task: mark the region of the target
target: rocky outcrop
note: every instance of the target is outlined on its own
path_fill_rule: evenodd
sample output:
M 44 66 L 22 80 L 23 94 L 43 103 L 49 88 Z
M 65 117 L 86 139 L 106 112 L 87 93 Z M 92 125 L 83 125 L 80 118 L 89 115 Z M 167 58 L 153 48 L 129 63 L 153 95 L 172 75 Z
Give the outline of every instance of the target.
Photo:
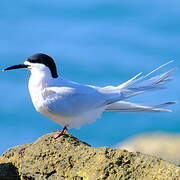
M 43 136 L 33 143 L 31 144 L 23 145 L 12 148 L 3 154 L 0 158 L 0 179 L 13 180 L 19 179 L 30 180 L 38 180 L 42 179 L 53 180 L 65 180 L 63 179 L 75 180 L 122 180 L 130 179 L 135 180 L 163 180 L 161 179 L 170 180 L 180 180 L 180 168 L 172 164 L 155 157 L 149 155 L 145 155 L 141 153 L 134 153 L 124 150 L 108 148 L 107 147 L 95 148 L 81 141 L 69 134 L 64 135 L 57 139 L 52 138 L 52 134 L 48 134 Z

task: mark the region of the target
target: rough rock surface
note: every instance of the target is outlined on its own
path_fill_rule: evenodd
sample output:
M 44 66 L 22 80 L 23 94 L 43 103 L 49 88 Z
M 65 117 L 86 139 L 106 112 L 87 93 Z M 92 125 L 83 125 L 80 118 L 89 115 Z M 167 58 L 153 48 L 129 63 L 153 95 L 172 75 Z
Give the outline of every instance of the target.
M 155 157 L 149 155 L 145 155 L 141 153 L 134 153 L 123 150 L 114 149 L 105 147 L 97 148 L 92 147 L 69 134 L 64 135 L 57 139 L 52 138 L 52 134 L 47 134 L 38 139 L 38 140 L 31 144 L 23 145 L 12 148 L 3 154 L 0 158 L 0 180 L 14 180 L 18 179 L 31 180 L 39 180 L 43 179 L 52 180 L 62 180 L 66 179 L 73 180 L 121 180 L 125 180 L 129 179 L 136 180 L 180 180 L 180 168 L 172 164 Z

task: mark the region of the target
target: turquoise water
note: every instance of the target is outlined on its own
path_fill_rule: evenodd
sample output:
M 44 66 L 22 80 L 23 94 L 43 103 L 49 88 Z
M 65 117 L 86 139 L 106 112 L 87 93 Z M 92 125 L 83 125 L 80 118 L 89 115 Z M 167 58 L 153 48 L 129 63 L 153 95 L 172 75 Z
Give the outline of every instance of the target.
M 2 0 L 0 3 L 0 64 L 1 68 L 23 62 L 29 56 L 35 53 L 40 52 L 46 53 L 52 56 L 56 61 L 60 74 L 65 78 L 83 83 L 101 86 L 108 85 L 116 85 L 128 79 L 138 73 L 142 71 L 146 73 L 160 65 L 170 60 L 175 60 L 174 63 L 159 71 L 162 72 L 171 68 L 180 66 L 180 13 L 179 9 L 180 3 L 178 0 L 170 1 L 161 0 L 157 1 L 153 0 L 149 1 L 137 0 L 132 1 L 128 0 L 116 1 L 96 0 L 68 0 L 54 1 L 40 0 L 37 2 L 29 0 L 9 1 Z M 33 109 L 27 87 L 27 81 L 30 73 L 20 69 L 20 71 L 0 72 L 0 88 L 1 92 L 0 96 L 1 100 L 0 107 L 0 153 L 12 146 L 25 143 L 29 143 L 35 140 L 40 136 L 44 134 L 62 127 L 40 115 Z M 171 107 L 173 113 L 146 114 L 110 113 L 103 114 L 102 118 L 98 120 L 93 124 L 84 126 L 78 130 L 74 129 L 70 130 L 72 134 L 94 146 L 112 146 L 131 136 L 146 132 L 156 131 L 179 132 L 180 126 L 180 119 L 179 104 Z M 134 102 L 145 102 L 154 103 L 180 99 L 180 87 L 179 83 L 180 73 L 178 70 L 174 77 L 176 80 L 169 83 L 166 90 L 151 93 L 139 96 L 130 100 Z

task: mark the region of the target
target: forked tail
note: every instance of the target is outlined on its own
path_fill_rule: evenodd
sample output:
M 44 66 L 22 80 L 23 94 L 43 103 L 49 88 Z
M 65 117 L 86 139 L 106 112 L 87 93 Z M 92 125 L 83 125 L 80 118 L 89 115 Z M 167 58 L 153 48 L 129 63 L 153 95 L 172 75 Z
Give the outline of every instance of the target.
M 153 106 L 146 105 L 148 106 L 146 106 L 138 104 L 121 101 L 123 100 L 143 93 L 155 90 L 164 89 L 165 87 L 164 85 L 168 82 L 174 79 L 170 78 L 170 77 L 176 70 L 176 68 L 170 70 L 162 74 L 153 77 L 149 79 L 145 80 L 148 77 L 153 73 L 163 67 L 172 62 L 173 61 L 171 61 L 167 63 L 163 65 L 162 65 L 144 76 L 141 76 L 142 73 L 140 73 L 131 79 L 120 85 L 115 87 L 111 86 L 107 86 L 101 89 L 108 94 L 112 94 L 111 98 L 108 99 L 105 104 L 107 105 L 106 112 L 168 112 L 171 110 L 162 109 L 162 107 L 177 103 L 173 101 Z
M 124 98 L 128 98 L 136 95 L 150 91 L 161 89 L 164 89 L 165 87 L 164 85 L 168 82 L 174 79 L 170 78 L 170 77 L 176 70 L 176 68 L 174 68 L 162 74 L 158 75 L 146 80 L 143 80 L 146 78 L 154 72 L 158 70 L 160 68 L 156 68 L 158 69 L 154 70 L 145 76 L 138 77 L 141 75 L 139 74 L 133 78 L 126 82 L 116 87 L 120 89 L 121 94 Z

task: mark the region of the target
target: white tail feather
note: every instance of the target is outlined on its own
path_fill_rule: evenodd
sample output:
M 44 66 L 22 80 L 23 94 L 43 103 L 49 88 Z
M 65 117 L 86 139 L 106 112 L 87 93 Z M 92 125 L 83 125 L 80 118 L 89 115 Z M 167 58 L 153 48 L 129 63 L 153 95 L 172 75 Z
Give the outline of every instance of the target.
M 129 82 L 127 86 L 124 86 L 124 88 L 120 89 L 121 93 L 121 95 L 125 98 L 123 99 L 127 98 L 146 92 L 161 89 L 165 88 L 164 85 L 166 83 L 173 79 L 170 79 L 169 76 L 177 70 L 175 69 L 171 69 L 171 70 L 162 74 L 156 76 L 144 81 L 140 82 L 137 82 L 140 80 L 136 79 L 134 83 L 132 80 L 131 85 Z M 142 80 L 142 78 L 139 79 Z M 116 87 L 119 88 L 119 87 L 120 86 Z
M 138 80 L 140 80 L 144 79 L 152 74 L 162 68 L 175 61 L 172 60 L 162 65 L 151 71 L 151 72 L 144 76 L 141 77 L 143 78 Z
M 135 76 L 129 80 L 119 85 L 118 88 L 121 89 L 128 86 L 132 85 L 135 81 L 136 79 L 137 81 L 138 77 L 143 73 L 141 72 L 139 73 Z
M 172 62 L 173 61 L 171 61 L 167 63 L 163 65 L 162 65 L 149 73 L 147 75 L 139 77 L 142 73 L 140 73 L 124 83 L 119 85 L 120 86 L 108 86 L 101 88 L 100 87 L 100 91 L 104 93 L 109 97 L 105 103 L 102 105 L 110 105 L 106 111 L 111 111 L 109 112 L 116 111 L 126 111 L 126 109 L 120 109 L 112 108 L 112 104 L 120 103 L 122 104 L 122 100 L 150 91 L 157 90 L 165 88 L 164 84 L 168 82 L 173 79 L 169 76 L 177 70 L 175 68 L 168 71 L 159 75 L 149 78 L 151 79 L 143 80 L 146 78 L 156 71 L 163 67 Z M 159 105 L 153 106 L 143 106 L 136 104 L 123 104 L 124 105 L 128 105 L 128 113 L 129 111 L 130 106 L 132 106 L 131 112 L 143 111 L 148 112 L 169 112 L 169 110 L 166 110 L 159 108 L 168 105 L 173 102 L 170 102 Z

